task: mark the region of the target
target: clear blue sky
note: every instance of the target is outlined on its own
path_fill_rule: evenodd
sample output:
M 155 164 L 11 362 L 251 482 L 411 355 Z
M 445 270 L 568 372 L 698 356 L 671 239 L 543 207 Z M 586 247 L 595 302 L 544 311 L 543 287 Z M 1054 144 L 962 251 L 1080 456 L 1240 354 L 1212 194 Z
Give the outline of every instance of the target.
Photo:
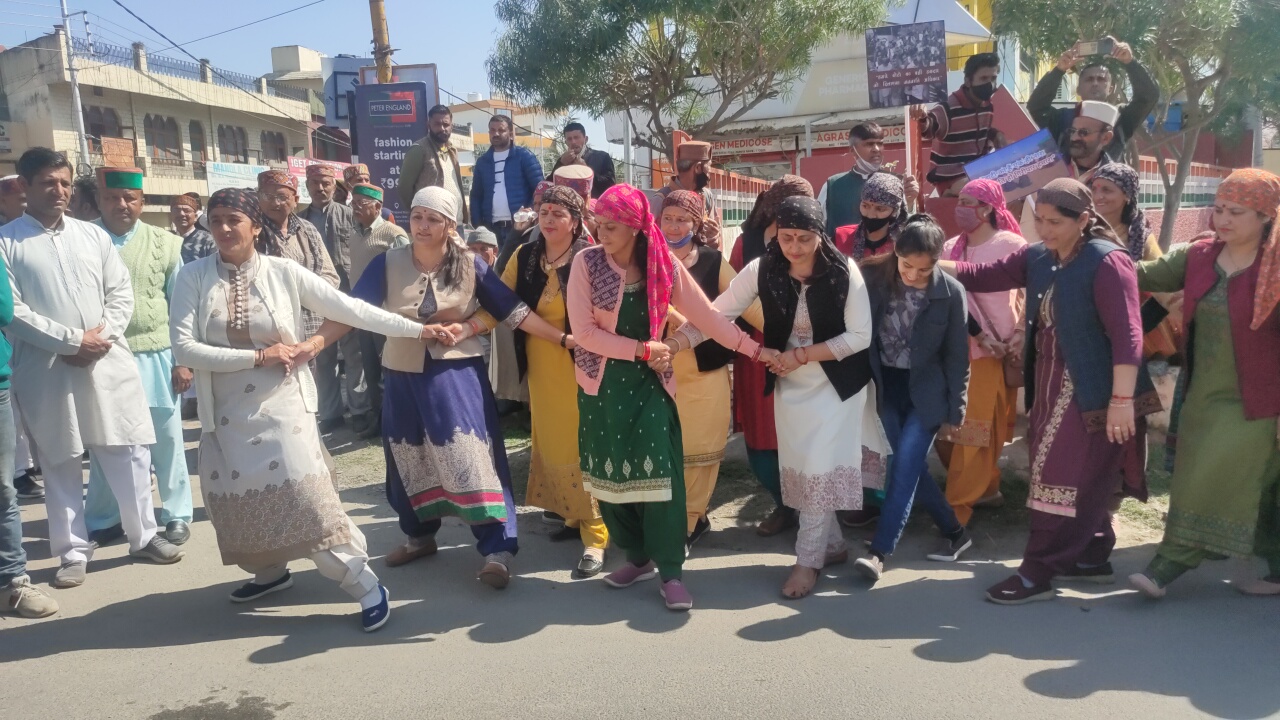
M 397 63 L 436 63 L 442 89 L 464 98 L 468 92 L 490 93 L 484 64 L 501 30 L 490 0 L 386 0 L 389 29 Z M 318 5 L 225 35 L 184 46 L 197 57 L 209 59 L 214 66 L 255 76 L 270 72 L 270 47 L 301 44 L 331 56 L 341 54 L 370 55 L 372 33 L 367 0 L 326 0 Z M 186 42 L 306 4 L 306 0 L 120 0 L 176 43 Z M 70 12 L 87 11 L 94 38 L 122 46 L 141 40 L 153 52 L 169 45 L 110 0 L 67 0 Z M 48 33 L 58 21 L 58 0 L 0 0 L 0 44 L 14 46 Z M 603 123 L 583 118 L 595 147 L 605 149 Z M 83 23 L 74 18 L 71 24 L 75 35 L 83 35 Z M 179 50 L 168 50 L 162 54 L 184 58 Z M 620 147 L 608 148 L 620 155 Z

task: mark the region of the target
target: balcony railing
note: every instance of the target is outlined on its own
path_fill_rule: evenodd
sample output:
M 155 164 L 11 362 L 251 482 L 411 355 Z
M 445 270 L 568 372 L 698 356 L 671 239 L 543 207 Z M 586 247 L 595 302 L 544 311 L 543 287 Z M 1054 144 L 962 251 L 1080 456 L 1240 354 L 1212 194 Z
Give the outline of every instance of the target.
M 267 83 L 269 95 L 276 96 L 301 102 L 309 102 L 308 90 L 269 80 Z
M 147 66 L 149 70 L 158 73 L 196 81 L 201 81 L 201 64 L 154 54 L 147 54 Z
M 133 68 L 135 63 L 131 49 L 100 42 L 89 43 L 86 39 L 78 38 L 72 38 L 72 45 L 75 53 L 88 57 L 95 64 L 108 64 Z

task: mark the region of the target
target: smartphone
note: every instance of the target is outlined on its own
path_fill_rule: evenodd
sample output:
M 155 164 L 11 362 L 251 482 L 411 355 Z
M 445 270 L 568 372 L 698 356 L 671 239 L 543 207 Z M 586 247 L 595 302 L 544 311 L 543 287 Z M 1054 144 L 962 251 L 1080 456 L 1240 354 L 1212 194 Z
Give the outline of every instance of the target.
M 1088 56 L 1099 55 L 1108 56 L 1115 50 L 1115 40 L 1112 38 L 1105 38 L 1101 40 L 1090 42 L 1083 42 L 1078 45 L 1078 51 L 1081 56 Z

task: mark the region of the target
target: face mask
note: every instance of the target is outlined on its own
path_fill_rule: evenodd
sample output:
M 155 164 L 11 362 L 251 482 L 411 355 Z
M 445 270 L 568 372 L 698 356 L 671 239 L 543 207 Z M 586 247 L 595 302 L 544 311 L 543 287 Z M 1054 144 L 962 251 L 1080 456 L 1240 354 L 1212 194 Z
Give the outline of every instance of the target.
M 956 224 L 963 232 L 970 233 L 978 229 L 985 222 L 985 218 L 979 215 L 977 207 L 957 205 L 954 212 L 954 216 Z
M 691 233 L 676 241 L 667 240 L 667 243 L 670 249 L 675 250 L 682 249 L 691 243 L 694 235 Z
M 706 188 L 710 181 L 710 175 L 701 173 L 696 175 L 695 176 L 695 191 L 700 192 L 705 188 Z
M 881 166 L 880 164 L 874 164 L 865 159 L 854 149 L 853 152 L 855 156 L 854 171 L 861 175 L 868 176 L 879 171 Z
M 981 85 L 970 86 L 970 91 L 974 96 L 983 101 L 987 101 L 992 98 L 996 90 L 996 85 L 993 83 L 985 83 Z
M 864 217 L 862 220 L 862 227 L 869 233 L 874 233 L 886 227 L 894 219 L 893 215 L 883 218 L 870 218 Z

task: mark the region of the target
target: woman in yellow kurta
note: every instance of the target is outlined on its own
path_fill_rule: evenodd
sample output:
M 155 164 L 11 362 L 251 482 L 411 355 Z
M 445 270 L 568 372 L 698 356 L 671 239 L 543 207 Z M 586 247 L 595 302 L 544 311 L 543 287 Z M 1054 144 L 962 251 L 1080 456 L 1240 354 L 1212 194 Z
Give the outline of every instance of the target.
M 713 342 L 705 342 L 696 347 L 693 353 L 677 353 L 673 361 L 677 389 L 676 400 L 682 433 L 687 515 L 686 556 L 694 543 L 710 530 L 707 511 L 723 459 L 731 421 L 731 387 L 729 369 L 734 353 Z M 673 256 L 683 264 L 708 298 L 713 300 L 729 286 L 736 274 L 724 256 L 698 240 L 704 219 L 704 204 L 700 195 L 678 189 L 665 196 L 660 220 L 661 228 Z M 673 331 L 684 323 L 684 319 L 673 307 L 669 312 L 669 330 Z M 744 316 L 758 327 L 763 323 L 758 304 Z
M 504 270 L 502 278 L 542 319 L 566 332 L 558 345 L 517 330 L 515 344 L 520 377 L 528 379 L 532 444 L 526 503 L 565 517 L 565 528 L 551 535 L 554 541 L 581 537 L 585 550 L 573 576 L 587 579 L 602 571 L 608 535 L 595 500 L 583 487 L 578 444 L 579 409 L 574 371 L 572 330 L 568 325 L 564 291 L 572 261 L 576 253 L 591 243 L 583 226 L 584 200 L 569 187 L 553 186 L 545 190 L 539 209 L 539 238 L 520 246 Z

